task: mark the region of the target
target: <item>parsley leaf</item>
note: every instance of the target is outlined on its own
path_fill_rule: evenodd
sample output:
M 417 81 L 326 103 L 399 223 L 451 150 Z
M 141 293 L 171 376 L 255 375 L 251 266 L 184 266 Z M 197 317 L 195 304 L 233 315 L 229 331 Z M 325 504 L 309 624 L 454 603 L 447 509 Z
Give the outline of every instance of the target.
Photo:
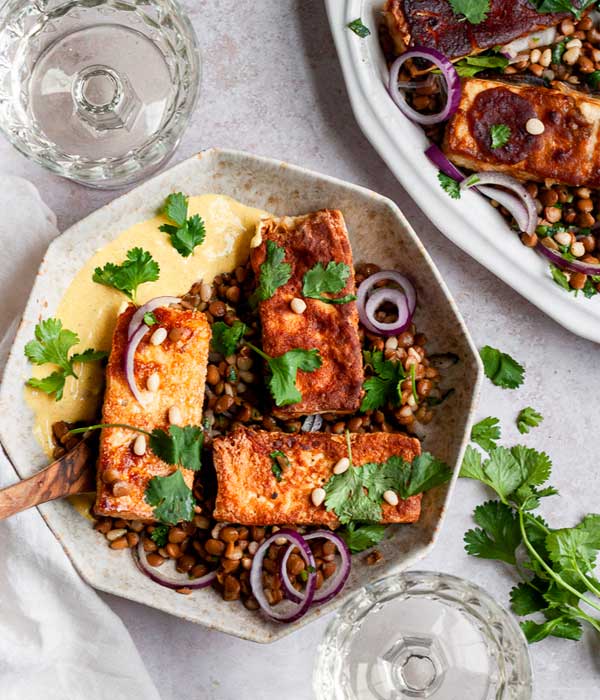
M 242 322 L 237 320 L 230 326 L 221 321 L 215 322 L 212 327 L 212 331 L 211 346 L 214 351 L 220 353 L 226 357 L 232 355 L 235 351 L 239 343 L 243 338 L 247 330 L 247 326 Z
M 455 180 L 441 171 L 439 171 L 437 176 L 440 184 L 443 190 L 453 199 L 459 200 L 461 197 L 460 183 Z
M 384 538 L 386 526 L 381 524 L 365 524 L 361 525 L 350 521 L 346 527 L 339 532 L 350 550 L 353 554 L 361 552 L 380 543 Z
M 266 259 L 260 266 L 258 278 L 258 284 L 256 289 L 250 298 L 251 305 L 254 306 L 260 301 L 264 301 L 272 297 L 276 290 L 288 282 L 291 276 L 291 264 L 283 262 L 285 257 L 285 250 L 269 239 L 266 244 Z
M 519 413 L 517 420 L 517 426 L 520 433 L 523 434 L 529 433 L 530 428 L 539 426 L 539 425 L 543 420 L 543 416 L 531 407 L 524 407 Z
M 324 293 L 332 294 L 336 294 L 342 291 L 346 285 L 347 280 L 350 274 L 350 270 L 349 266 L 342 262 L 337 263 L 331 260 L 324 269 L 322 263 L 318 263 L 305 273 L 303 283 L 303 293 L 304 297 L 316 299 L 325 303 L 338 304 L 346 303 L 356 299 L 355 295 L 349 294 L 337 299 L 323 296 Z
M 510 507 L 498 501 L 489 501 L 475 508 L 473 518 L 480 527 L 468 531 L 464 536 L 465 548 L 468 553 L 479 558 L 494 559 L 504 561 L 509 564 L 516 565 L 515 551 L 522 541 L 518 521 Z
M 489 346 L 485 346 L 480 351 L 480 355 L 483 363 L 486 376 L 498 387 L 514 389 L 520 386 L 523 382 L 525 370 L 522 366 L 509 355 Z
M 248 342 L 246 344 L 266 361 L 271 375 L 268 380 L 269 389 L 277 406 L 283 406 L 300 402 L 303 398 L 296 386 L 297 372 L 299 370 L 310 372 L 320 369 L 322 362 L 318 349 L 293 349 L 278 357 L 271 357 L 255 346 Z
M 152 533 L 150 535 L 151 539 L 160 547 L 164 547 L 168 542 L 169 526 L 164 524 L 159 524 L 154 526 Z
M 497 149 L 506 145 L 510 139 L 511 135 L 511 128 L 504 124 L 496 124 L 491 126 L 490 130 L 491 142 L 491 149 Z
M 283 470 L 289 468 L 290 464 L 289 459 L 284 452 L 278 450 L 270 453 L 270 457 L 272 462 L 271 470 L 277 481 L 281 481 L 283 474 Z
M 496 447 L 496 440 L 500 440 L 501 434 L 499 423 L 499 419 L 494 417 L 487 417 L 473 426 L 471 433 L 471 440 L 481 446 L 484 450 L 489 451 Z
M 188 218 L 188 198 L 180 192 L 168 196 L 162 213 L 173 223 L 159 226 L 159 230 L 169 235 L 173 246 L 183 257 L 188 257 L 193 253 L 195 248 L 203 243 L 206 235 L 205 224 L 201 217 L 196 214 Z
M 103 359 L 107 356 L 106 352 L 88 349 L 81 353 L 68 354 L 72 347 L 80 342 L 78 335 L 72 331 L 63 328 L 61 319 L 49 318 L 38 323 L 35 328 L 35 339 L 27 343 L 24 349 L 25 356 L 34 364 L 41 365 L 48 363 L 56 365 L 60 368 L 44 378 L 31 378 L 27 381 L 27 385 L 50 395 L 54 394 L 56 401 L 62 400 L 66 378 L 70 376 L 77 378 L 73 365 L 77 363 L 85 363 L 97 361 Z
M 366 392 L 359 409 L 364 412 L 382 407 L 389 402 L 395 405 L 399 405 L 401 396 L 400 384 L 406 375 L 401 363 L 384 359 L 384 353 L 380 351 L 364 351 L 364 360 L 366 368 L 373 371 L 374 375 L 367 378 L 362 386 Z
M 114 288 L 122 292 L 134 302 L 138 286 L 144 283 L 158 280 L 160 271 L 159 265 L 152 257 L 150 253 L 141 248 L 137 247 L 128 251 L 126 260 L 119 265 L 108 262 L 103 268 L 97 267 L 93 274 L 93 281 L 100 284 Z
M 197 472 L 201 467 L 201 457 L 204 435 L 201 428 L 197 426 L 182 426 L 170 425 L 167 432 L 158 428 L 153 430 L 150 439 L 150 447 L 156 456 L 169 464 L 178 465 Z
M 371 34 L 370 30 L 362 22 L 361 18 L 357 18 L 348 24 L 347 27 L 353 31 L 357 35 L 361 38 L 365 38 Z
M 170 525 L 174 525 L 181 521 L 188 521 L 192 520 L 196 503 L 191 490 L 187 485 L 180 470 L 176 470 L 170 475 L 165 477 L 155 476 L 149 481 L 145 491 L 145 499 L 148 504 L 154 507 L 153 512 L 155 518 L 161 522 Z
M 470 24 L 479 24 L 486 20 L 490 10 L 490 0 L 450 0 L 450 4 L 455 15 L 463 16 Z

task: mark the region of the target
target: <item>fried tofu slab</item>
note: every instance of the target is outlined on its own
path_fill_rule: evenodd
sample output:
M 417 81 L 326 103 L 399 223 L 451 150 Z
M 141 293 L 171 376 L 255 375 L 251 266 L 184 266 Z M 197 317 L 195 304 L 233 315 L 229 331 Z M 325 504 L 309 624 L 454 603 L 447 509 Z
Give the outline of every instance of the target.
M 598 144 L 598 132 L 600 125 L 600 100 L 572 90 L 508 84 L 497 81 L 472 78 L 464 81 L 462 95 L 458 110 L 447 126 L 443 146 L 446 156 L 455 164 L 475 171 L 488 170 L 507 173 L 519 179 L 540 181 L 546 179 L 558 183 L 576 186 L 600 187 L 600 148 Z M 497 124 L 504 124 L 510 128 L 511 134 L 505 146 L 492 148 L 490 128 Z M 541 121 L 544 127 L 543 133 L 534 135 L 528 132 L 526 125 L 531 118 Z
M 352 253 L 344 220 L 340 210 L 321 210 L 304 216 L 262 219 L 257 228 L 257 235 L 263 242 L 251 251 L 251 264 L 257 277 L 266 258 L 266 241 L 272 241 L 285 251 L 284 262 L 291 264 L 291 276 L 288 282 L 277 289 L 272 297 L 259 303 L 263 350 L 272 357 L 277 357 L 295 348 L 318 349 L 322 362 L 321 367 L 313 372 L 298 371 L 296 384 L 303 397 L 299 403 L 275 408 L 273 414 L 283 418 L 326 412 L 353 413 L 359 408 L 364 377 L 361 348 L 358 332 L 358 312 L 354 301 L 341 304 L 333 304 L 302 296 L 304 274 L 319 262 L 325 267 L 331 262 L 344 263 L 351 269 L 345 287 L 337 296 L 354 295 L 356 291 L 354 277 Z M 307 305 L 304 313 L 294 313 L 290 305 L 293 298 L 302 298 Z
M 131 392 L 125 375 L 124 360 L 127 344 L 128 324 L 136 308 L 132 304 L 120 315 L 115 329 L 106 375 L 107 382 L 102 417 L 102 423 L 121 423 L 138 427 L 150 432 L 155 428 L 169 429 L 168 415 L 170 407 L 177 406 L 181 414 L 181 425 L 201 425 L 206 371 L 211 331 L 204 313 L 170 307 L 155 309 L 154 314 L 158 323 L 150 328 L 137 349 L 134 368 L 137 384 L 147 399 L 141 406 Z M 97 475 L 97 497 L 95 507 L 96 514 L 148 521 L 155 520 L 152 507 L 144 500 L 145 488 L 152 477 L 170 475 L 174 467 L 162 461 L 148 449 L 141 457 L 133 452 L 133 443 L 140 433 L 122 428 L 107 428 L 102 430 Z M 154 372 L 160 376 L 160 388 L 155 392 L 145 391 L 148 379 Z M 167 338 L 156 346 L 149 341 L 158 327 L 167 330 Z M 191 488 L 193 481 L 193 471 L 182 469 L 184 479 Z
M 218 483 L 218 492 L 213 516 L 218 520 L 250 525 L 321 525 L 335 527 L 340 524 L 334 512 L 327 511 L 325 505 L 315 506 L 310 498 L 313 490 L 324 485 L 331 478 L 335 464 L 348 454 L 345 436 L 325 433 L 306 433 L 292 434 L 261 431 L 239 428 L 227 436 L 216 438 L 213 443 L 214 462 Z M 420 444 L 417 439 L 394 433 L 365 433 L 350 435 L 353 461 L 357 468 L 369 462 L 380 463 L 397 454 L 409 462 L 420 453 Z M 400 523 L 415 522 L 420 518 L 421 494 L 405 500 L 400 500 L 397 506 L 382 503 L 383 523 Z M 271 454 L 276 451 L 282 451 L 290 462 L 278 481 L 272 470 L 273 462 Z

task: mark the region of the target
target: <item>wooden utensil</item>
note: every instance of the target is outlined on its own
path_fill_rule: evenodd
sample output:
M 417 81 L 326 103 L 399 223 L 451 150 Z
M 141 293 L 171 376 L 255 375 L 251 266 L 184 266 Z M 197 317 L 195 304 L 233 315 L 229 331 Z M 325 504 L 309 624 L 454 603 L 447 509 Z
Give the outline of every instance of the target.
M 73 449 L 46 468 L 29 478 L 0 490 L 0 521 L 14 514 L 45 502 L 66 496 L 94 491 L 96 487 L 96 471 L 91 449 L 86 440 L 82 440 Z

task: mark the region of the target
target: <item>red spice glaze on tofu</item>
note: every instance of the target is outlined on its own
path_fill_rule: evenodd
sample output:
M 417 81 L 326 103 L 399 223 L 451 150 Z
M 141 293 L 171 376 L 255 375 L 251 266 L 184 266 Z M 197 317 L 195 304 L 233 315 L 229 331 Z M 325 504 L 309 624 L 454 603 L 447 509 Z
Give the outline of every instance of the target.
M 182 416 L 181 425 L 201 425 L 205 380 L 211 331 L 205 315 L 200 312 L 169 307 L 155 309 L 154 314 L 158 323 L 150 328 L 137 349 L 134 369 L 138 385 L 148 400 L 143 406 L 139 404 L 129 389 L 124 369 L 128 324 L 136 308 L 131 305 L 119 317 L 115 330 L 106 375 L 107 382 L 102 415 L 102 423 L 122 423 L 138 427 L 150 432 L 155 428 L 169 429 L 168 413 L 171 406 L 178 406 Z M 140 433 L 122 428 L 102 429 L 97 474 L 97 498 L 95 508 L 96 514 L 148 521 L 154 520 L 152 508 L 144 499 L 145 488 L 152 477 L 169 475 L 174 468 L 154 455 L 148 447 L 141 457 L 133 452 L 133 443 Z M 146 391 L 147 379 L 154 373 L 158 373 L 161 382 L 158 391 L 154 393 Z M 154 345 L 149 341 L 158 327 L 167 330 L 167 338 L 159 345 Z M 193 471 L 182 469 L 184 479 L 191 488 L 193 481 Z
M 352 255 L 343 215 L 338 210 L 321 210 L 304 216 L 263 219 L 256 229 L 263 242 L 251 251 L 251 263 L 256 276 L 266 257 L 266 242 L 270 240 L 285 249 L 285 261 L 291 265 L 292 273 L 288 282 L 277 289 L 273 296 L 259 304 L 263 350 L 271 356 L 277 357 L 294 348 L 318 349 L 322 360 L 322 367 L 312 372 L 298 371 L 296 384 L 303 397 L 301 402 L 287 406 L 273 408 L 274 415 L 285 418 L 317 413 L 353 413 L 359 408 L 364 377 L 361 348 L 358 332 L 358 314 L 355 302 L 331 304 L 314 299 L 305 298 L 306 310 L 301 314 L 294 313 L 289 305 L 294 298 L 302 298 L 303 275 L 319 262 L 325 267 L 331 261 L 345 263 L 351 269 L 346 286 L 337 296 L 356 294 Z
M 323 433 L 309 433 L 291 434 L 261 431 L 239 428 L 228 436 L 216 438 L 213 443 L 214 462 L 218 483 L 218 491 L 214 514 L 215 519 L 247 525 L 282 525 L 286 524 L 339 526 L 339 521 L 335 513 L 327 511 L 325 505 L 315 506 L 310 498 L 313 490 L 324 485 L 331 478 L 335 464 L 343 457 L 347 457 L 346 436 Z M 350 435 L 354 468 L 370 462 L 382 463 L 394 455 L 398 455 L 409 462 L 421 452 L 418 439 L 395 433 L 363 433 Z M 420 518 L 421 494 L 401 501 L 395 506 L 382 502 L 382 523 L 398 523 L 415 522 Z M 272 471 L 273 461 L 269 454 L 277 450 L 283 451 L 290 463 L 279 482 Z

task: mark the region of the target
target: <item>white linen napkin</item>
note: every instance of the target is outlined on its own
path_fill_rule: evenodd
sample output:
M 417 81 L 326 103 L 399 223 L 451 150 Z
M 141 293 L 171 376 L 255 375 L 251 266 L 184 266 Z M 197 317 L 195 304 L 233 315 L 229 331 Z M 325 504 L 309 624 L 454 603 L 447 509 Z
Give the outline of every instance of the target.
M 37 510 L 32 509 L 0 523 L 0 699 L 6 700 L 161 700 L 123 623 L 89 586 L 83 582 Z M 38 266 L 48 242 L 57 235 L 56 217 L 44 203 L 33 185 L 20 178 L 0 174 L 0 238 L 3 254 L 0 258 L 0 291 L 3 299 L 0 314 L 0 368 L 4 368 L 7 353 L 17 326 L 16 316 L 21 313 Z M 0 448 L 0 488 L 14 483 L 18 478 L 6 456 Z

